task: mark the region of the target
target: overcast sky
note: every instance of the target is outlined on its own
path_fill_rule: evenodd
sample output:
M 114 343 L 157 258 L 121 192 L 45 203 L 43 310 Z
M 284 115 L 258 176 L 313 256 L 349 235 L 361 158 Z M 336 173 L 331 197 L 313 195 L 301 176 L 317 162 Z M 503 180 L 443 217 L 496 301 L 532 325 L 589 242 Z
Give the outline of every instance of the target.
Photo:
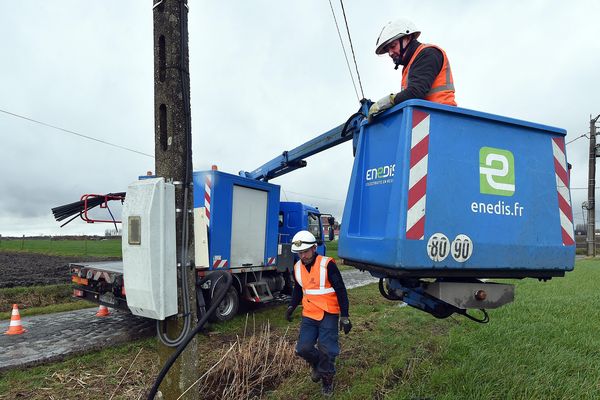
M 95 142 L 6 114 L 13 113 L 150 154 L 154 150 L 152 0 L 127 1 L 6 1 L 0 19 L 0 35 L 3 39 L 0 72 L 0 136 L 2 140 L 0 151 L 0 235 L 102 233 L 111 226 L 73 221 L 63 229 L 53 220 L 50 208 L 78 200 L 82 194 L 125 191 L 129 183 L 155 166 L 152 158 Z M 216 163 L 222 171 L 252 170 L 270 159 L 344 122 L 359 106 L 335 28 L 328 0 L 280 1 L 189 1 L 189 27 L 194 170 L 203 170 Z M 559 127 L 568 130 L 567 142 L 589 131 L 589 118 L 600 113 L 600 1 L 428 1 L 420 0 L 370 1 L 346 0 L 345 7 L 366 98 L 375 100 L 400 88 L 401 71 L 394 71 L 391 59 L 374 55 L 374 43 L 385 22 L 403 16 L 412 19 L 422 32 L 421 41 L 441 45 L 450 57 L 455 82 L 457 103 L 463 107 Z M 350 142 L 309 159 L 308 167 L 272 181 L 282 186 L 282 199 L 306 202 L 341 217 L 353 160 Z M 588 142 L 584 137 L 567 146 L 567 158 L 572 164 L 572 200 L 576 223 L 583 222 L 581 204 L 586 198 Z M 342 23 L 339 1 L 333 0 L 338 19 Z

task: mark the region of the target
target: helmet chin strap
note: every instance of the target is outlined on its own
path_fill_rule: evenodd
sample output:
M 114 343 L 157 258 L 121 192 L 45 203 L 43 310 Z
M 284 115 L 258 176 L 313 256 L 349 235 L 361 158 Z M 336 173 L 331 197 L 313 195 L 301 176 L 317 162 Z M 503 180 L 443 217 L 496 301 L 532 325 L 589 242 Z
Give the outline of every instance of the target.
M 398 68 L 402 63 L 406 50 L 408 46 L 411 42 L 412 40 L 412 36 L 406 46 L 407 47 L 403 46 L 403 39 L 404 37 L 401 38 L 396 40 L 399 40 L 400 50 L 400 56 L 393 59 L 393 60 L 395 64 L 394 70 L 397 70 Z

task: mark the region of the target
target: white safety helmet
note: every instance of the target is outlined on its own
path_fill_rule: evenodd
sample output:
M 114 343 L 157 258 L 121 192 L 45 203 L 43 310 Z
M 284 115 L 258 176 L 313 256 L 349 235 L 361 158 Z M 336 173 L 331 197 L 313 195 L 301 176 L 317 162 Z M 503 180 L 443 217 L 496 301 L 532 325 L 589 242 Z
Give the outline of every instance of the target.
M 317 244 L 315 236 L 308 231 L 304 230 L 296 233 L 293 238 L 292 241 L 291 251 L 294 253 L 298 253 L 302 251 L 306 250 Z
M 376 42 L 376 54 L 380 55 L 385 54 L 384 48 L 389 44 L 395 40 L 404 37 L 404 36 L 414 34 L 415 39 L 422 33 L 417 28 L 413 22 L 405 18 L 401 18 L 394 21 L 388 22 L 383 28 Z

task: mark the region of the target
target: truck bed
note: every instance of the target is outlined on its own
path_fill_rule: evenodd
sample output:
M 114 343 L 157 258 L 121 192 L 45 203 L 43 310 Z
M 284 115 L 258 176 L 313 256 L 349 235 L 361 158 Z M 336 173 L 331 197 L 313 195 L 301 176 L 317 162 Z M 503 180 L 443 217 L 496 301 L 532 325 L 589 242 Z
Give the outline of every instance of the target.
M 123 263 L 120 259 L 119 261 L 79 262 L 69 264 L 72 281 L 75 285 L 73 294 L 76 297 L 85 299 L 112 307 L 128 310 L 125 298 L 125 290 L 123 284 Z
M 123 260 L 118 261 L 110 261 L 88 262 L 78 262 L 69 264 L 70 267 L 78 267 L 87 269 L 104 271 L 109 272 L 123 274 Z

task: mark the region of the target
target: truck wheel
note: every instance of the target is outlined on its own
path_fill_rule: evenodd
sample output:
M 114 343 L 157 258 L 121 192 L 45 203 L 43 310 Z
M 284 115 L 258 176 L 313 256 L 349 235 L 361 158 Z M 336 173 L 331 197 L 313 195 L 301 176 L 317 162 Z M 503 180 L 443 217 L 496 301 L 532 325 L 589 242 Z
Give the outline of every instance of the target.
M 231 320 L 237 313 L 239 308 L 239 295 L 237 291 L 234 287 L 230 287 L 226 295 L 223 300 L 212 315 L 211 314 L 210 320 L 214 322 L 225 321 Z

